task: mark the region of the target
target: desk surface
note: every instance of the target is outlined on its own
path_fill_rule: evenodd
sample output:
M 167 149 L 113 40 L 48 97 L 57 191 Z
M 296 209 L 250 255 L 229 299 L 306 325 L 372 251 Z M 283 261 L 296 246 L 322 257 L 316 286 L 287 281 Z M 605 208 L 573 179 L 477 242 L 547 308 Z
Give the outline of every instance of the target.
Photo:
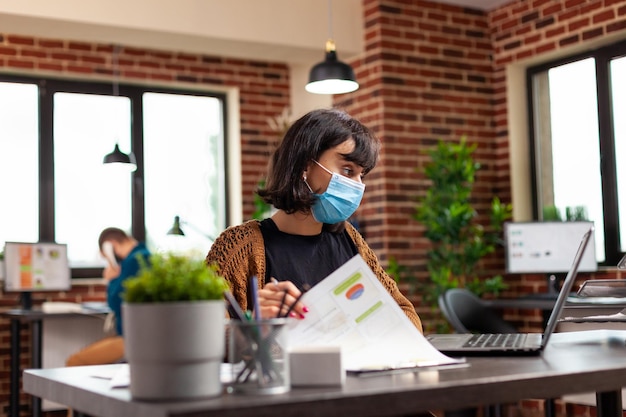
M 132 400 L 128 389 L 110 389 L 108 380 L 93 378 L 94 373 L 118 366 L 64 368 L 24 371 L 24 389 L 28 393 L 65 404 L 76 410 L 95 416 L 111 417 L 125 415 L 140 417 L 199 416 L 262 416 L 273 415 L 301 417 L 308 406 L 318 415 L 327 417 L 351 415 L 368 416 L 398 416 L 428 410 L 451 409 L 515 401 L 530 398 L 555 398 L 567 394 L 594 391 L 604 393 L 619 393 L 620 388 L 626 385 L 626 331 L 600 331 L 563 333 L 555 334 L 542 356 L 530 357 L 469 358 L 470 366 L 465 368 L 367 377 L 348 377 L 344 387 L 296 388 L 285 394 L 260 396 L 229 394 L 210 399 L 176 402 L 141 402 Z
M 56 311 L 52 312 L 48 311 L 44 311 L 40 308 L 26 309 L 13 309 L 0 311 L 0 316 L 14 320 L 30 321 L 46 319 L 58 317 L 59 318 L 80 315 L 102 315 L 107 314 L 111 311 L 106 305 L 98 306 L 92 307 L 84 307 L 80 310 L 72 311 Z
M 491 308 L 502 309 L 510 308 L 515 309 L 538 309 L 546 311 L 551 311 L 556 301 L 556 294 L 535 294 L 513 299 L 501 298 L 486 300 L 482 301 Z M 622 309 L 626 307 L 626 299 L 622 298 L 596 298 L 583 298 L 569 297 L 565 307 L 572 308 L 597 308 Z

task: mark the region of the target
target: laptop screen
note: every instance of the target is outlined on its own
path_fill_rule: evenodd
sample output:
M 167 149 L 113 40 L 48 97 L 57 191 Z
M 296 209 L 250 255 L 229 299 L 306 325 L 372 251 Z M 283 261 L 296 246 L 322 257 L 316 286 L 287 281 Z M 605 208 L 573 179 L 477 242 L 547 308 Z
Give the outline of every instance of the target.
M 572 289 L 583 257 L 594 230 L 592 225 L 585 233 L 583 236 L 569 271 L 568 272 L 547 324 L 542 341 L 542 347 L 546 346 L 551 335 L 554 331 L 568 297 Z

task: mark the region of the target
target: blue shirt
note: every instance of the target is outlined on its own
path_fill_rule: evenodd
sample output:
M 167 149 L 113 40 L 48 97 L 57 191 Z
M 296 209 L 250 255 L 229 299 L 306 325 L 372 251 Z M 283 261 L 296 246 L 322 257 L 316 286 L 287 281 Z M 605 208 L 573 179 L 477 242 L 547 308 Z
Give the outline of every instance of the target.
M 130 278 L 137 276 L 140 269 L 140 264 L 137 257 L 142 257 L 147 263 L 151 254 L 144 243 L 138 243 L 124 260 L 120 264 L 120 275 L 110 281 L 107 288 L 107 300 L 109 307 L 115 315 L 115 320 L 116 330 L 119 336 L 123 334 L 122 327 L 121 304 L 122 306 L 122 295 L 124 291 L 123 282 Z

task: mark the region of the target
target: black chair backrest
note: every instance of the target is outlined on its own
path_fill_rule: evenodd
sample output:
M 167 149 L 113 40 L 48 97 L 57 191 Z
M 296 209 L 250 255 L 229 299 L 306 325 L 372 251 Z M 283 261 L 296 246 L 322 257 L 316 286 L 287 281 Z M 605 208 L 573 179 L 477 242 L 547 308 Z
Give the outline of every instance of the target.
M 439 297 L 438 304 L 443 314 L 457 333 L 515 333 L 519 331 L 510 323 L 506 321 L 494 311 L 484 304 L 482 300 L 467 289 L 462 289 L 457 288 L 448 290 Z

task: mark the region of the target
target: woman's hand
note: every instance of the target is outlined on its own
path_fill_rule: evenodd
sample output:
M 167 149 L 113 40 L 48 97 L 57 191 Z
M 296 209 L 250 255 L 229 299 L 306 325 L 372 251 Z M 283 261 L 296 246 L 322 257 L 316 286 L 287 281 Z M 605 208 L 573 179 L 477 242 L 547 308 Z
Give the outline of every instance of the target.
M 259 292 L 259 303 L 261 311 L 261 317 L 264 319 L 288 316 L 296 318 L 303 319 L 308 309 L 298 300 L 302 293 L 291 281 L 283 281 L 279 282 L 272 278 L 272 282 L 268 283 Z

